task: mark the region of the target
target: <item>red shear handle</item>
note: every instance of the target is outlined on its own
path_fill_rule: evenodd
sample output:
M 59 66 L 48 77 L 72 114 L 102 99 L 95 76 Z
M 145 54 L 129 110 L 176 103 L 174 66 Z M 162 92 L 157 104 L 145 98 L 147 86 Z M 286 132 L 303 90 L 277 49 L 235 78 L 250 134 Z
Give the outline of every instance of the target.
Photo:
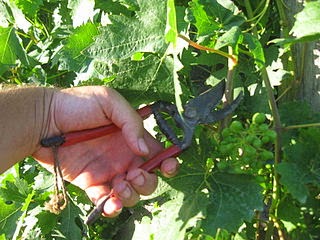
M 160 167 L 161 164 L 165 159 L 173 157 L 177 157 L 182 151 L 182 150 L 179 146 L 175 145 L 173 145 L 168 148 L 165 149 L 152 158 L 145 162 L 140 166 L 140 168 L 146 171 L 151 172 Z
M 63 135 L 65 142 L 60 146 L 66 146 L 73 145 L 80 142 L 86 141 L 110 134 L 119 130 L 119 129 L 116 125 L 112 124 L 109 125 L 100 127 L 92 129 L 83 130 L 74 132 L 67 133 Z
M 72 132 L 64 134 L 63 133 L 62 139 L 63 137 L 63 142 L 60 146 L 68 146 L 73 145 L 80 142 L 86 141 L 104 136 L 105 136 L 114 132 L 118 131 L 119 129 L 116 125 L 112 124 L 104 126 L 103 126 L 92 129 L 89 129 Z M 152 113 L 152 111 L 151 106 L 146 106 L 141 108 L 137 110 L 137 113 L 142 117 L 140 118 L 145 119 L 149 117 Z

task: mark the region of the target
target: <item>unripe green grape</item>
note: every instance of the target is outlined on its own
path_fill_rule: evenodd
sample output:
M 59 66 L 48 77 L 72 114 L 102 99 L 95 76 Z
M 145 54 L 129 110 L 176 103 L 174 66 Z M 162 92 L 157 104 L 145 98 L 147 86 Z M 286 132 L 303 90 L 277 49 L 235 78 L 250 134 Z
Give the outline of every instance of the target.
M 265 167 L 267 169 L 271 169 L 272 167 L 272 165 L 270 164 L 266 164 Z
M 270 127 L 266 124 L 263 124 L 259 125 L 258 129 L 263 132 L 267 131 L 269 128 Z
M 231 135 L 231 132 L 229 128 L 224 128 L 226 129 L 223 129 L 221 134 L 223 138 L 226 138 Z
M 258 138 L 256 137 L 252 143 L 252 145 L 256 148 L 260 148 L 262 145 L 262 141 Z
M 249 136 L 248 134 L 245 138 L 245 141 L 250 144 L 252 144 L 256 138 L 257 137 L 251 134 Z
M 230 124 L 230 130 L 232 130 L 234 132 L 238 132 L 243 130 L 243 126 L 241 122 L 236 120 L 234 121 Z
M 262 143 L 265 144 L 269 142 L 270 142 L 270 137 L 268 136 L 263 136 L 261 139 Z
M 270 142 L 271 142 L 275 141 L 277 134 L 274 130 L 268 129 L 269 130 L 265 132 L 264 135 L 264 136 L 268 136 L 270 138 Z
M 254 156 L 256 153 L 257 152 L 255 148 L 249 145 L 245 145 L 243 149 L 245 157 L 246 156 Z
M 256 124 L 261 124 L 265 122 L 266 118 L 265 114 L 263 113 L 255 113 L 252 118 L 252 122 Z
M 227 137 L 222 141 L 227 144 L 230 143 L 234 143 L 238 141 L 237 138 L 230 136 Z
M 262 160 L 266 161 L 267 160 L 273 159 L 274 157 L 274 156 L 273 152 L 265 150 L 263 150 L 260 155 L 262 159 Z
M 219 149 L 221 153 L 226 154 L 232 152 L 234 145 L 231 143 L 227 144 L 221 145 L 220 144 Z

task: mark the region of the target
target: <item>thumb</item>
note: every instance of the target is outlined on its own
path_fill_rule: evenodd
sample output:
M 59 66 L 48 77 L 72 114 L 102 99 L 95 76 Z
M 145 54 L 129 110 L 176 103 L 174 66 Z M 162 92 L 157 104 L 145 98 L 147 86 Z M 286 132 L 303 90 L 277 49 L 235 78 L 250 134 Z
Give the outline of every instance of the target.
M 144 132 L 143 121 L 139 114 L 130 105 L 123 96 L 122 96 L 116 91 L 110 88 L 106 88 L 106 92 L 103 96 L 101 107 L 102 105 L 107 118 L 113 122 L 117 126 L 121 129 L 124 138 L 129 147 L 135 154 L 140 155 L 146 155 L 149 153 L 149 149 L 144 138 Z

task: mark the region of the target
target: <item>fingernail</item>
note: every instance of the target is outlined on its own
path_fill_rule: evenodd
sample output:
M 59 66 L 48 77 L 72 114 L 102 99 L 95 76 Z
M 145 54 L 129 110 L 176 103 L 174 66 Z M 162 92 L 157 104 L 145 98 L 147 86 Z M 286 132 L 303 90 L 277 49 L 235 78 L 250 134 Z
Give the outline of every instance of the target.
M 122 198 L 126 199 L 130 198 L 131 194 L 131 189 L 126 185 L 122 191 L 120 193 L 119 191 L 119 196 Z
M 137 176 L 131 181 L 132 183 L 133 184 L 137 186 L 143 186 L 145 182 L 145 177 L 141 174 L 140 174 Z
M 149 150 L 147 145 L 144 139 L 142 138 L 141 137 L 138 141 L 139 150 L 143 153 L 146 154 L 150 153 L 149 152 Z
M 175 164 L 167 164 L 166 169 L 167 174 L 171 175 L 175 173 L 176 173 L 177 169 L 178 169 L 179 165 Z

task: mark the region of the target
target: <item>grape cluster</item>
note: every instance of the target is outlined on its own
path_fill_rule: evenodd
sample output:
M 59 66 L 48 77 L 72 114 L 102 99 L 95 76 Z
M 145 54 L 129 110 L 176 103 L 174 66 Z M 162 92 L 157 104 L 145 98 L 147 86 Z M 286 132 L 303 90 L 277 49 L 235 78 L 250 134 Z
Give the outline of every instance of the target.
M 101 221 L 98 220 L 90 229 L 90 239 L 97 240 L 103 239 L 102 238 L 102 237 L 104 233 L 108 228 L 110 224 L 109 225 L 107 221 Z
M 220 170 L 235 173 L 244 173 L 261 174 L 263 169 L 267 169 L 271 167 L 270 162 L 272 162 L 274 155 L 272 150 L 274 142 L 276 138 L 276 132 L 272 130 L 267 122 L 266 115 L 263 113 L 255 113 L 250 121 L 248 120 L 246 124 L 243 124 L 239 121 L 235 120 L 226 128 L 222 132 L 222 139 L 218 147 L 218 163 L 217 165 Z

